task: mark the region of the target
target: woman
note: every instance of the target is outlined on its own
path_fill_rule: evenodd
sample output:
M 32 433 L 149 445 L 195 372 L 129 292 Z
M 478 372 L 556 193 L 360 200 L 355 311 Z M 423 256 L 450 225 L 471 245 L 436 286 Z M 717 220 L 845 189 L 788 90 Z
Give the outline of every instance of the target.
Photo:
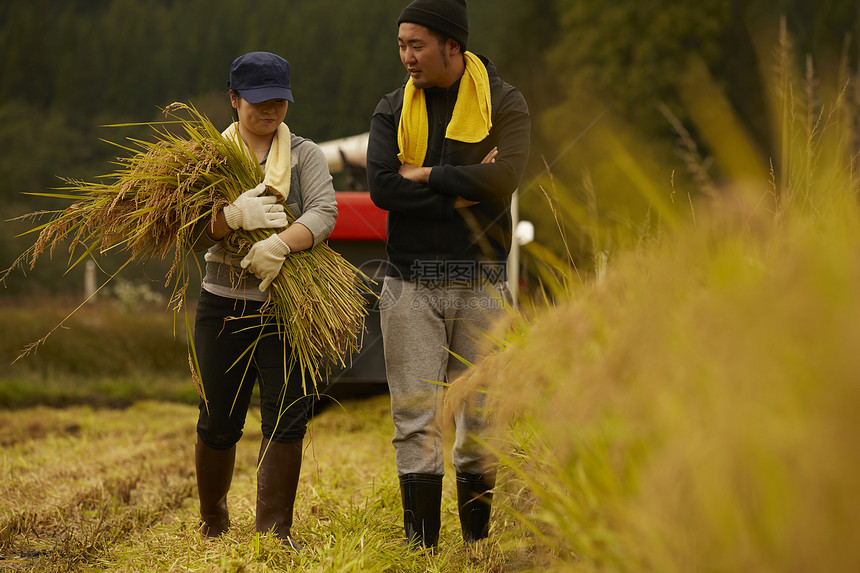
M 301 548 L 291 536 L 293 509 L 302 460 L 302 447 L 310 398 L 303 393 L 300 371 L 288 372 L 290 348 L 258 311 L 268 298 L 268 288 L 290 253 L 310 248 L 327 238 L 334 225 L 337 213 L 332 179 L 323 153 L 312 141 L 293 135 L 283 121 L 292 98 L 289 62 L 269 52 L 252 52 L 239 57 L 232 64 L 228 88 L 237 121 L 224 132 L 225 137 L 239 137 L 260 162 L 266 176 L 262 185 L 247 191 L 217 214 L 202 234 L 197 249 L 207 248 L 206 270 L 195 322 L 194 345 L 206 400 L 200 400 L 195 457 L 203 536 L 218 537 L 230 526 L 226 499 L 232 478 L 236 447 L 241 435 L 255 380 L 259 383 L 263 435 L 257 481 L 256 530 L 262 533 L 271 531 L 293 550 Z M 255 244 L 243 260 L 230 257 L 219 244 L 229 233 L 242 227 L 246 230 L 264 228 L 281 229 Z M 297 218 L 287 227 L 284 206 Z M 279 194 L 262 196 L 266 188 Z

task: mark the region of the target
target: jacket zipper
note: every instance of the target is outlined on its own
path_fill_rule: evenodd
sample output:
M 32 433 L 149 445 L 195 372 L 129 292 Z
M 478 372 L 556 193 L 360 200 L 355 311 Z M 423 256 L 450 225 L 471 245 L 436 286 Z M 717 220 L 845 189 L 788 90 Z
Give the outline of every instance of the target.
M 445 90 L 445 102 L 443 118 L 444 122 L 445 122 L 442 127 L 442 133 L 440 154 L 438 162 L 438 166 L 443 166 L 444 164 L 445 152 L 447 144 L 446 131 L 447 133 L 447 125 L 450 121 L 449 117 L 450 99 L 450 88 Z M 439 262 L 440 256 L 439 247 L 440 243 L 439 232 L 439 224 L 434 225 L 434 236 L 435 254 L 434 259 Z M 442 271 L 444 275 L 446 271 L 443 267 Z

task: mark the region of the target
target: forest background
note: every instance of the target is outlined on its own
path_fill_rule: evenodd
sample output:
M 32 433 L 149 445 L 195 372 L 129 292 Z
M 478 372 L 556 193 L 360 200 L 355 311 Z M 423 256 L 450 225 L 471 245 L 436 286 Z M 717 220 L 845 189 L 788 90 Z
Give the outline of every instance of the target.
M 745 174 L 720 172 L 724 165 L 755 170 L 766 164 L 775 143 L 774 118 L 768 113 L 766 81 L 781 17 L 785 17 L 798 57 L 815 54 L 821 88 L 835 90 L 838 67 L 857 60 L 858 5 L 848 0 L 809 2 L 801 0 L 667 0 L 604 2 L 597 0 L 471 0 L 469 49 L 493 58 L 503 78 L 522 89 L 534 120 L 531 161 L 520 191 L 523 217 L 535 221 L 537 241 L 559 250 L 558 231 L 541 189 L 548 171 L 561 191 L 611 220 L 638 220 L 648 208 L 648 197 L 629 191 L 636 183 L 608 159 L 620 138 L 649 142 L 635 147 L 639 166 L 655 165 L 654 179 L 665 181 L 668 194 L 673 181 L 690 175 L 677 153 L 677 133 L 660 109 L 670 110 L 700 144 L 711 179 Z M 230 121 L 226 82 L 231 59 L 250 50 L 271 50 L 291 60 L 295 99 L 286 118 L 293 131 L 320 142 L 365 132 L 379 96 L 396 88 L 405 78 L 396 47 L 396 19 L 404 0 L 345 1 L 226 0 L 6 0 L 0 4 L 0 212 L 6 231 L 0 245 L 0 263 L 6 268 L 34 239 L 13 237 L 33 223 L 9 220 L 28 212 L 61 206 L 30 194 L 61 186 L 61 177 L 89 180 L 112 170 L 109 162 L 121 152 L 104 140 L 123 143 L 126 136 L 146 137 L 145 130 L 104 128 L 110 124 L 161 120 L 160 109 L 174 101 L 191 102 L 220 126 Z M 29 276 L 11 274 L 0 296 L 81 291 L 83 274 L 64 275 L 66 260 L 60 255 L 53 265 L 44 260 Z M 717 137 L 709 139 L 707 117 L 709 108 L 727 108 L 737 120 L 730 150 L 720 149 Z M 584 270 L 594 263 L 588 234 L 572 229 L 565 245 Z M 736 155 L 721 163 L 720 153 Z

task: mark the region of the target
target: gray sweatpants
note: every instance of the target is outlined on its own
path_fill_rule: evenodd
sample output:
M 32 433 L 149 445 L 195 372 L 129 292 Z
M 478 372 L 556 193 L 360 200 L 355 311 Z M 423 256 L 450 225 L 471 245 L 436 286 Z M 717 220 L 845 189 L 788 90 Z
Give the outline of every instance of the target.
M 489 352 L 489 346 L 483 334 L 495 320 L 501 317 L 510 303 L 511 297 L 507 283 L 462 285 L 455 283 L 445 286 L 385 277 L 380 303 L 380 317 L 387 377 L 391 396 L 392 415 L 395 428 L 393 443 L 398 474 L 419 473 L 444 475 L 443 431 L 443 411 L 444 383 L 452 384 L 468 367 L 463 360 L 473 364 Z M 456 432 L 452 463 L 457 472 L 482 474 L 493 461 L 474 439 L 487 427 L 483 407 L 483 393 L 475 390 L 460 404 L 452 405 Z

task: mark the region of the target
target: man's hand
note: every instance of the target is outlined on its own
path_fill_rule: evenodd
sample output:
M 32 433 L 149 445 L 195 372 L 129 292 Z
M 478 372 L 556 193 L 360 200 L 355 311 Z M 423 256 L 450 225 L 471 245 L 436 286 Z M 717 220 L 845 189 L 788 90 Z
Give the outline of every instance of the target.
M 473 201 L 465 199 L 459 195 L 455 200 L 454 207 L 457 208 L 467 208 L 478 204 L 478 201 Z M 491 163 L 495 163 L 495 159 L 498 154 L 498 149 L 499 148 L 495 147 L 490 150 L 483 160 L 482 159 L 481 164 Z
M 400 166 L 398 171 L 401 176 L 409 180 L 419 183 L 428 183 L 431 170 L 431 167 L 418 167 L 409 163 L 405 163 Z
M 495 163 L 495 159 L 498 154 L 498 147 L 494 147 L 485 157 L 481 162 L 481 164 L 491 163 Z
M 480 202 L 465 199 L 461 196 L 457 196 L 454 203 L 454 208 L 467 208 L 478 204 Z
M 405 163 L 400 166 L 398 173 L 403 177 L 409 180 L 420 183 L 428 183 L 432 167 L 417 167 L 408 163 Z M 478 204 L 480 202 L 468 200 L 459 196 L 455 199 L 454 208 L 467 208 Z M 496 146 L 488 152 L 481 162 L 481 164 L 494 163 L 498 153 L 498 148 Z
M 241 267 L 247 270 L 262 280 L 258 290 L 265 292 L 269 285 L 279 274 L 286 257 L 291 251 L 290 247 L 279 237 L 277 233 L 273 233 L 266 239 L 256 242 L 241 262 Z
M 262 183 L 256 187 L 246 191 L 230 204 L 224 207 L 223 211 L 227 225 L 234 230 L 241 228 L 247 230 L 266 228 L 281 228 L 287 226 L 287 219 L 284 206 L 278 203 L 275 196 L 260 196 L 267 189 Z

